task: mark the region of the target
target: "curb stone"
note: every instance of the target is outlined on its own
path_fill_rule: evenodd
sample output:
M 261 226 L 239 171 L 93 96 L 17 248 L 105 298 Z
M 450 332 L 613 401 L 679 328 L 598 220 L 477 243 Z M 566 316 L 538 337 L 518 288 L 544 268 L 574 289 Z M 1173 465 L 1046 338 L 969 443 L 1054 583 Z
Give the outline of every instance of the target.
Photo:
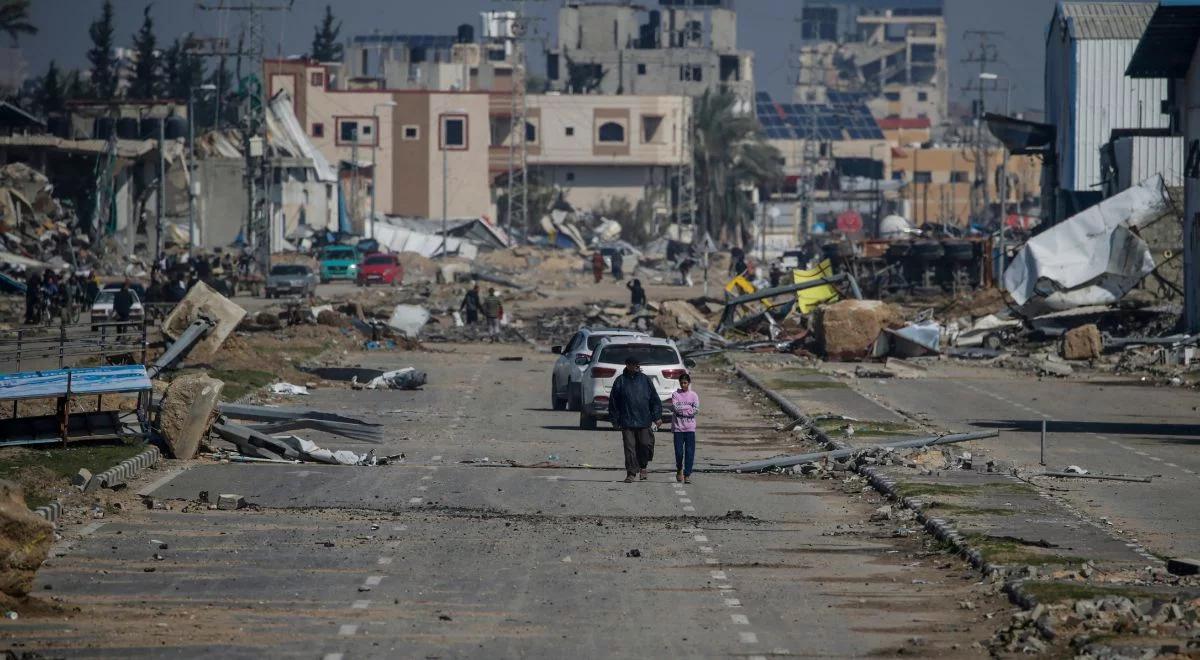
M 41 517 L 52 523 L 56 523 L 61 516 L 63 505 L 58 501 L 54 501 L 48 504 L 38 507 L 32 511 L 33 514 Z
M 915 513 L 917 520 L 930 535 L 954 548 L 956 554 L 966 559 L 974 567 L 989 577 L 1006 574 L 1007 567 L 986 562 L 978 549 L 971 547 L 954 527 L 942 519 L 925 515 L 922 504 L 918 499 L 898 496 L 895 481 L 884 475 L 874 467 L 864 465 L 851 468 L 867 478 L 868 482 L 876 491 Z M 738 365 L 734 367 L 736 374 L 775 403 L 787 414 L 798 420 L 813 433 L 821 444 L 832 450 L 853 449 L 849 444 L 831 437 L 797 406 Z M 1035 598 L 1022 588 L 1024 579 L 1005 583 L 1004 590 L 1012 602 L 1026 610 L 1033 610 L 1038 604 Z M 1053 639 L 1056 635 L 1051 627 L 1035 622 L 1036 629 L 1047 639 Z
M 123 461 L 117 465 L 95 475 L 83 488 L 84 492 L 92 492 L 102 487 L 107 488 L 114 488 L 124 484 L 130 479 L 137 475 L 144 469 L 155 466 L 161 461 L 161 452 L 158 447 L 152 445 L 138 455 Z

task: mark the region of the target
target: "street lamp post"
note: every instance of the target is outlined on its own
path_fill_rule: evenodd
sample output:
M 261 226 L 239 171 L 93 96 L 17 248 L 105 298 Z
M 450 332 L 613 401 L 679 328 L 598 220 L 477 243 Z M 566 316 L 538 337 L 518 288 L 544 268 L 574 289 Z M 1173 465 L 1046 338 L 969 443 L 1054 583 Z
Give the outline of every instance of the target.
M 1007 162 L 1009 155 L 1006 147 L 1002 146 L 1002 155 L 1000 183 L 998 192 L 1000 199 L 1000 213 L 998 245 L 998 276 L 997 283 L 999 288 L 1003 291 L 1003 278 L 1006 257 L 1005 250 L 1005 233 L 1007 217 Z M 1004 80 L 1006 93 L 1005 108 L 1005 117 L 1010 112 L 1009 106 L 1011 94 L 1011 80 L 1006 77 L 984 72 L 979 74 L 980 79 L 995 81 Z M 986 189 L 987 182 L 985 180 L 984 184 Z
M 371 151 L 372 159 L 372 180 L 370 206 L 369 238 L 374 239 L 375 235 L 374 233 L 376 209 L 376 193 L 378 182 L 376 156 L 376 152 L 380 139 L 380 124 L 378 114 L 378 108 L 385 107 L 394 107 L 397 105 L 395 101 L 387 101 L 387 102 L 375 104 L 372 109 L 373 113 L 375 136 Z
M 194 253 L 196 240 L 195 199 L 196 193 L 194 177 L 195 150 L 194 145 L 195 136 L 194 105 L 195 91 L 212 91 L 217 88 L 212 84 L 205 84 L 198 87 L 189 87 L 188 102 L 188 161 L 187 165 L 189 236 L 189 262 Z

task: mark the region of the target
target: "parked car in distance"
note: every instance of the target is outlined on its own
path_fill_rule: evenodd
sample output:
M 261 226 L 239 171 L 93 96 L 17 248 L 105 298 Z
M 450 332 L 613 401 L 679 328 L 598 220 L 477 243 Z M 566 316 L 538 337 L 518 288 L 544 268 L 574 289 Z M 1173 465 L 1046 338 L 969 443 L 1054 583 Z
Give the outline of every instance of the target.
M 402 285 L 404 271 L 397 255 L 381 253 L 368 254 L 357 269 L 356 283 L 359 287 L 373 284 Z
M 317 277 L 308 266 L 300 264 L 279 264 L 272 267 L 268 275 L 265 290 L 266 298 L 273 298 L 284 295 L 296 295 L 306 297 L 313 295 L 317 284 Z
M 320 250 L 318 256 L 320 271 L 320 283 L 326 283 L 332 280 L 355 280 L 361 253 L 353 246 L 345 245 L 327 245 Z
M 614 381 L 624 368 L 627 358 L 636 357 L 641 364 L 642 372 L 650 378 L 663 405 L 663 421 L 669 420 L 672 415 L 669 405 L 670 396 L 678 388 L 678 380 L 695 362 L 681 358 L 673 340 L 645 337 L 621 337 L 602 340 L 586 363 L 587 367 L 582 377 L 579 428 L 587 430 L 596 428 L 597 420 L 608 420 L 608 404 Z
M 551 379 L 551 405 L 554 410 L 567 410 L 578 411 L 581 399 L 580 386 L 587 363 L 581 365 L 576 362 L 580 359 L 590 360 L 592 353 L 603 339 L 621 337 L 645 337 L 646 335 L 637 331 L 613 328 L 585 328 L 576 332 L 564 346 L 552 346 L 552 352 L 560 356 L 554 364 Z
M 98 293 L 91 306 L 90 317 L 93 331 L 97 330 L 97 324 L 116 322 L 114 307 L 115 296 L 121 285 L 108 285 Z M 130 291 L 133 297 L 133 301 L 130 312 L 130 321 L 141 321 L 144 316 L 144 308 L 137 290 L 131 286 Z

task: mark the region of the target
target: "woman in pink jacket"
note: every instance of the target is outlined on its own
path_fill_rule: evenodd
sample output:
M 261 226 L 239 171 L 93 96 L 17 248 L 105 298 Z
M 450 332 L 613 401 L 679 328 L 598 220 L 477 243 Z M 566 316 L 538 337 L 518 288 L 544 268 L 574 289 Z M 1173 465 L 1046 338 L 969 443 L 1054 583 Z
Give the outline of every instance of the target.
M 685 373 L 679 379 L 679 388 L 671 395 L 671 404 L 674 411 L 672 422 L 677 473 L 676 478 L 678 482 L 691 483 L 690 478 L 693 468 L 695 449 L 696 418 L 699 408 L 699 396 L 690 388 L 691 376 Z

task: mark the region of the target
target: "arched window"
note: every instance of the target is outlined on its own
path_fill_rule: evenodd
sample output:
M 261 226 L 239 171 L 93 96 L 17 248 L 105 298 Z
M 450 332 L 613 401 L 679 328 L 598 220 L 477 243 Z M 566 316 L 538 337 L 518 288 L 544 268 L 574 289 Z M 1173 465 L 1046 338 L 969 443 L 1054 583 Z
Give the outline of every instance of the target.
M 614 122 L 606 122 L 599 127 L 598 136 L 598 140 L 603 143 L 608 142 L 622 143 L 625 142 L 625 129 L 621 124 Z

